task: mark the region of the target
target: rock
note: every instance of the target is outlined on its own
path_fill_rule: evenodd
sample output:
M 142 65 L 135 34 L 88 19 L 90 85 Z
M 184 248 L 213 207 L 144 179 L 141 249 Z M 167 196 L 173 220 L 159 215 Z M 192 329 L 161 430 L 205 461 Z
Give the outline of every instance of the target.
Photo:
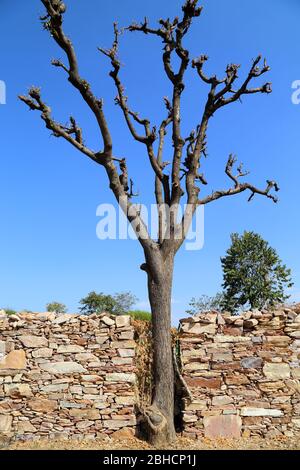
M 36 398 L 29 401 L 28 402 L 28 407 L 34 411 L 38 412 L 47 413 L 53 412 L 53 411 L 57 409 L 57 402 L 53 400 L 44 399 L 38 398 Z
M 221 385 L 221 379 L 217 378 L 188 378 L 190 377 L 186 378 L 186 382 L 188 386 L 198 388 L 203 388 L 220 389 Z
M 226 323 L 224 317 L 222 315 L 218 313 L 217 316 L 217 324 L 220 325 L 225 325 Z
M 258 320 L 254 319 L 248 319 L 250 320 L 245 320 L 243 326 L 245 327 L 243 328 L 249 329 L 253 328 L 258 325 Z
M 250 337 L 238 336 L 220 335 L 216 335 L 215 338 L 215 342 L 218 343 L 244 343 L 252 341 Z
M 121 420 L 113 419 L 103 420 L 103 424 L 104 428 L 112 429 L 112 430 L 130 426 L 135 426 L 136 422 L 135 416 L 128 420 Z
M 212 439 L 217 438 L 241 438 L 241 433 L 242 421 L 240 417 L 231 415 L 225 416 L 224 414 L 219 416 L 213 416 L 205 417 L 203 421 L 205 437 Z
M 246 375 L 240 374 L 233 374 L 225 376 L 225 381 L 227 385 L 241 385 L 248 384 L 249 382 L 249 380 Z
M 11 431 L 13 417 L 9 415 L 0 415 L 0 433 L 6 433 Z
M 126 405 L 134 405 L 136 403 L 136 399 L 135 396 L 116 396 L 115 401 L 117 404 Z
M 193 372 L 191 371 L 204 370 L 208 370 L 209 368 L 209 364 L 207 363 L 193 362 L 185 365 L 185 370 Z
M 133 349 L 124 349 L 120 348 L 122 349 L 118 349 L 118 353 L 120 357 L 134 357 L 135 355 L 135 350 Z
M 257 357 L 247 357 L 241 360 L 241 366 L 246 369 L 258 369 L 262 368 L 263 362 L 263 361 L 261 358 Z
M 297 331 L 296 331 L 289 333 L 289 336 L 296 339 L 300 339 L 300 330 L 299 330 Z
M 212 406 L 214 406 L 218 407 L 227 405 L 233 403 L 233 398 L 225 395 L 223 396 L 216 396 L 212 398 Z
M 14 350 L 10 352 L 0 360 L 0 370 L 7 369 L 13 369 L 18 370 L 25 369 L 27 364 L 26 363 L 26 358 L 25 351 L 23 350 Z
M 88 352 L 83 352 L 85 353 L 79 353 L 75 355 L 75 360 L 77 361 L 84 362 L 93 361 L 97 361 L 98 359 L 98 357 L 93 354 Z
M 115 320 L 107 316 L 103 316 L 101 319 L 101 323 L 102 321 L 105 325 L 109 326 L 112 326 L 116 324 Z
M 7 321 L 11 323 L 20 321 L 20 317 L 19 316 L 15 314 L 10 314 L 12 315 L 8 315 L 7 319 L 9 320 Z
M 71 344 L 69 345 L 62 345 L 58 346 L 57 353 L 60 354 L 64 354 L 79 353 L 85 351 L 85 349 L 81 346 L 75 344 Z
M 87 420 L 96 420 L 100 419 L 100 414 L 98 410 L 93 408 L 91 409 L 70 409 L 69 411 L 69 415 L 74 418 L 78 419 Z
M 292 368 L 291 371 L 293 379 L 295 379 L 300 380 L 300 369 L 299 367 L 297 368 Z
M 45 337 L 41 336 L 25 335 L 19 337 L 20 342 L 22 343 L 24 347 L 29 348 L 36 348 L 47 347 L 48 345 L 48 341 Z
M 106 381 L 111 382 L 115 382 L 119 383 L 120 382 L 135 383 L 136 381 L 136 375 L 132 373 L 109 373 L 107 374 L 106 375 Z
M 120 429 L 112 433 L 111 437 L 114 439 L 119 440 L 129 440 L 133 439 L 134 435 L 134 430 L 131 428 L 126 427 L 121 429 Z
M 131 340 L 127 340 L 123 341 L 112 341 L 111 344 L 111 348 L 122 349 L 128 349 L 135 348 L 136 344 L 135 341 Z
M 65 391 L 68 389 L 68 383 L 65 383 L 61 384 L 53 384 L 42 386 L 40 387 L 40 391 L 43 393 L 57 393 Z
M 65 374 L 82 373 L 86 373 L 87 371 L 82 365 L 75 362 L 68 361 L 70 362 L 64 362 L 48 363 L 42 364 L 41 363 L 40 368 L 50 373 L 51 374 Z
M 265 340 L 266 340 L 266 343 L 271 344 L 273 344 L 279 346 L 288 346 L 291 341 L 292 341 L 290 337 L 288 336 L 267 336 Z
M 32 356 L 35 358 L 48 358 L 52 356 L 53 354 L 53 349 L 47 348 L 39 348 L 41 349 L 37 349 L 32 352 Z
M 245 407 L 241 409 L 241 416 L 248 417 L 279 417 L 283 415 L 283 411 L 276 409 L 256 408 Z
M 27 398 L 32 396 L 32 392 L 30 387 L 28 384 L 14 383 L 12 384 L 8 384 L 4 386 L 5 395 L 9 396 L 13 398 Z
M 56 317 L 52 322 L 53 325 L 60 325 L 70 321 L 73 319 L 73 315 L 69 314 L 64 314 Z
M 197 334 L 204 334 L 202 333 L 211 334 L 215 334 L 216 330 L 216 325 L 214 324 L 209 324 L 205 326 L 201 325 L 200 323 L 196 323 L 196 324 L 189 328 L 188 333 Z
M 94 425 L 94 422 L 93 421 L 83 420 L 85 421 L 80 421 L 76 424 L 76 428 L 81 429 L 79 430 L 84 430 Z
M 104 336 L 102 335 L 98 336 L 96 336 L 95 341 L 96 339 L 96 343 L 100 344 L 104 344 L 105 342 L 109 340 L 109 336 L 105 335 Z
M 120 316 L 116 316 L 116 325 L 118 328 L 123 327 L 130 326 L 131 322 L 131 317 L 128 315 L 122 315 Z
M 101 377 L 102 376 L 96 375 L 82 375 L 82 381 L 87 382 L 92 382 L 92 383 L 103 380 Z
M 26 421 L 28 420 L 24 421 L 19 421 L 17 425 L 17 431 L 20 433 L 24 433 L 29 432 L 27 433 L 37 432 L 37 428 L 30 423 L 30 421 Z
M 290 367 L 288 364 L 282 363 L 266 363 L 263 368 L 263 372 L 265 376 L 269 379 L 277 380 L 278 379 L 286 379 L 290 378 Z

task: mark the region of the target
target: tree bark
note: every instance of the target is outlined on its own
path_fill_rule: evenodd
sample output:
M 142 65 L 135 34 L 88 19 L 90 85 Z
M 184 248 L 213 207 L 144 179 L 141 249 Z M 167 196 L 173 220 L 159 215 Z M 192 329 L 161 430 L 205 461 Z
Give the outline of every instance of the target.
M 162 264 L 159 275 L 154 279 L 150 271 L 148 274 L 148 290 L 152 316 L 153 365 L 153 376 L 154 386 L 152 400 L 152 404 L 145 412 L 145 416 L 148 426 L 147 425 L 148 440 L 155 445 L 162 445 L 167 444 L 175 440 L 176 436 L 174 422 L 174 372 L 171 331 L 171 299 L 173 276 L 174 255 L 170 255 Z

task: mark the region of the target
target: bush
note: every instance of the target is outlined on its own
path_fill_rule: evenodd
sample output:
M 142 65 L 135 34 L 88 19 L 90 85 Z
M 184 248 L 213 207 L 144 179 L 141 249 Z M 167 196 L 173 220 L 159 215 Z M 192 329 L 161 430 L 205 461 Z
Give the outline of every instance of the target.
M 125 292 L 117 293 L 113 295 L 107 295 L 102 292 L 98 294 L 94 291 L 92 291 L 84 298 L 80 300 L 81 307 L 80 308 L 81 313 L 88 315 L 95 313 L 99 314 L 103 312 L 107 312 L 116 315 L 121 315 L 128 314 L 129 309 L 135 304 L 138 299 L 130 292 Z
M 189 304 L 189 309 L 185 311 L 190 315 L 194 316 L 201 312 L 205 313 L 214 310 L 218 311 L 222 311 L 223 295 L 222 293 L 218 293 L 214 296 L 209 297 L 205 295 L 203 295 L 199 298 L 192 298 Z
M 65 304 L 54 301 L 52 302 L 47 304 L 46 307 L 47 312 L 52 312 L 58 314 L 64 314 L 67 312 L 67 308 Z
M 136 320 L 148 321 L 149 323 L 151 320 L 151 313 L 146 311 L 138 310 L 132 310 L 128 312 L 129 315 Z
M 7 315 L 13 315 L 17 313 L 15 310 L 9 308 L 5 308 L 3 309 Z

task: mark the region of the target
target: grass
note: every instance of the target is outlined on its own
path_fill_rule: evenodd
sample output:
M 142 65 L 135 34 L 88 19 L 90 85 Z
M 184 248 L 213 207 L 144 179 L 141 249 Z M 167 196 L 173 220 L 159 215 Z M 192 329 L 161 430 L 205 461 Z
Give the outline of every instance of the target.
M 140 310 L 132 310 L 128 312 L 129 315 L 136 320 L 148 321 L 149 323 L 151 320 L 151 313 L 146 311 Z

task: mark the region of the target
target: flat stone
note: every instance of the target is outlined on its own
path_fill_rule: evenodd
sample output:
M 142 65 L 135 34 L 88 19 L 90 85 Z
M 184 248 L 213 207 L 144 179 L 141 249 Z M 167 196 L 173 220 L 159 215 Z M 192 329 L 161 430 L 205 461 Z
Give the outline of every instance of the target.
M 52 356 L 53 354 L 53 349 L 47 348 L 39 348 L 41 349 L 37 349 L 32 352 L 32 356 L 35 358 L 48 358 Z
M 191 371 L 204 370 L 208 370 L 209 368 L 209 364 L 207 363 L 194 362 L 190 363 L 187 363 L 184 368 L 187 371 Z
M 101 376 L 97 375 L 82 375 L 82 381 L 87 382 L 95 383 L 95 382 L 103 380 Z
M 90 408 L 92 409 L 70 409 L 69 414 L 71 417 L 79 419 L 88 420 L 96 420 L 100 419 L 100 414 L 98 410 L 94 408 Z
M 117 404 L 126 405 L 134 405 L 136 403 L 136 399 L 135 396 L 117 396 L 115 397 L 115 401 Z
M 57 402 L 53 400 L 52 400 L 36 398 L 29 401 L 28 402 L 28 407 L 34 411 L 38 412 L 47 413 L 51 412 L 57 409 Z
M 135 348 L 136 344 L 134 340 L 126 340 L 124 341 L 112 341 L 111 344 L 111 348 L 124 349 L 126 349 Z
M 266 363 L 263 368 L 263 372 L 265 376 L 269 379 L 277 380 L 278 379 L 286 379 L 290 378 L 290 367 L 288 364 L 282 363 Z
M 36 348 L 47 347 L 48 345 L 48 341 L 45 337 L 41 336 L 27 335 L 22 335 L 24 336 L 19 336 L 19 339 L 22 344 L 27 348 Z
M 76 428 L 81 429 L 79 430 L 84 430 L 94 425 L 94 422 L 92 421 L 87 420 L 83 421 L 80 421 L 76 424 Z
M 79 353 L 75 355 L 75 360 L 78 361 L 86 362 L 89 361 L 96 361 L 99 359 L 94 354 L 87 352 L 83 352 L 85 353 Z
M 22 421 L 18 422 L 17 427 L 17 431 L 20 433 L 24 433 L 29 432 L 27 433 L 37 432 L 37 428 L 30 423 L 30 421 L 29 421 L 25 420 L 27 421 Z
M 136 422 L 136 418 L 132 418 L 128 420 L 121 420 L 113 419 L 103 420 L 103 424 L 104 428 L 113 429 L 117 429 L 130 426 L 135 426 Z
M 213 439 L 216 438 L 240 438 L 241 436 L 242 419 L 238 416 L 232 415 L 221 415 L 219 416 L 213 416 L 205 417 L 203 421 L 204 427 L 205 437 Z
M 274 409 L 258 408 L 245 407 L 241 409 L 241 416 L 248 417 L 268 417 L 266 416 L 273 417 L 279 417 L 283 416 L 283 411 L 276 409 Z
M 216 407 L 228 405 L 233 403 L 233 398 L 225 395 L 223 396 L 216 396 L 212 398 L 212 406 L 216 406 Z
M 53 384 L 42 386 L 40 387 L 40 391 L 46 393 L 53 393 L 57 392 L 57 393 L 65 391 L 68 389 L 68 383 L 64 383 L 60 384 Z
M 69 314 L 64 314 L 56 317 L 52 322 L 52 324 L 56 325 L 60 325 L 70 321 L 74 318 L 73 315 Z
M 102 335 L 98 336 L 97 335 L 95 339 L 97 344 L 103 344 L 107 341 L 109 340 L 109 336 L 107 335 L 104 336 Z
M 203 377 L 195 378 L 191 378 L 187 377 L 186 380 L 187 385 L 194 388 L 203 388 L 220 389 L 221 385 L 221 379 L 217 378 L 201 378 Z
M 241 360 L 241 366 L 246 369 L 257 369 L 262 368 L 263 362 L 263 361 L 261 358 L 257 357 L 246 357 Z
M 71 344 L 69 345 L 62 345 L 58 346 L 57 353 L 60 354 L 64 354 L 79 353 L 85 351 L 85 349 L 81 346 L 75 344 Z
M 292 341 L 290 337 L 288 336 L 267 336 L 265 340 L 266 340 L 266 343 L 278 345 L 287 346 Z
M 253 328 L 258 325 L 258 320 L 254 319 L 250 319 L 248 320 L 244 320 L 243 324 L 244 328 L 249 329 Z
M 238 343 L 249 342 L 251 341 L 251 337 L 238 336 L 222 335 L 216 335 L 214 339 L 215 342 L 218 343 Z
M 135 350 L 133 349 L 126 349 L 120 348 L 119 350 L 118 348 L 118 353 L 120 357 L 134 357 L 135 355 Z
M 10 352 L 0 360 L 0 370 L 7 369 L 13 369 L 18 370 L 25 369 L 26 367 L 26 355 L 24 350 L 14 350 Z
M 50 363 L 40 364 L 40 368 L 50 373 L 51 374 L 65 374 L 80 373 L 84 373 L 88 371 L 82 366 L 82 365 L 75 362 L 68 361 L 70 362 L 62 362 Z
M 195 323 L 190 329 L 189 327 L 188 333 L 197 334 L 201 334 L 205 333 L 210 334 L 215 334 L 216 330 L 216 325 L 214 324 L 209 324 L 204 326 L 199 323 Z
M 101 319 L 101 323 L 102 322 L 106 325 L 108 326 L 112 326 L 116 324 L 115 319 L 113 319 L 107 316 L 103 316 Z
M 295 379 L 300 380 L 300 368 L 292 368 L 291 371 L 293 379 Z
M 9 396 L 13 398 L 21 398 L 25 397 L 27 398 L 32 396 L 32 392 L 30 387 L 28 384 L 14 383 L 12 384 L 5 384 L 4 389 L 5 395 Z
M 289 336 L 296 339 L 300 339 L 300 330 L 298 331 L 296 331 L 289 333 Z
M 131 322 L 131 317 L 128 315 L 119 315 L 121 316 L 116 316 L 115 322 L 116 320 L 116 325 L 118 328 L 123 327 L 130 326 Z
M 85 408 L 86 406 L 86 405 L 82 403 L 78 403 L 66 401 L 62 400 L 61 402 L 60 400 L 60 407 L 61 409 L 65 409 L 78 408 L 76 409 Z
M 106 375 L 106 381 L 113 382 L 122 382 L 135 383 L 136 381 L 136 375 L 132 373 L 109 373 L 107 374 Z
M 0 433 L 4 433 L 12 431 L 11 430 L 12 425 L 13 417 L 9 415 L 0 415 Z
M 128 440 L 133 439 L 134 435 L 134 430 L 131 428 L 125 427 L 127 428 L 122 428 L 112 433 L 111 436 L 113 439 L 120 440 Z

